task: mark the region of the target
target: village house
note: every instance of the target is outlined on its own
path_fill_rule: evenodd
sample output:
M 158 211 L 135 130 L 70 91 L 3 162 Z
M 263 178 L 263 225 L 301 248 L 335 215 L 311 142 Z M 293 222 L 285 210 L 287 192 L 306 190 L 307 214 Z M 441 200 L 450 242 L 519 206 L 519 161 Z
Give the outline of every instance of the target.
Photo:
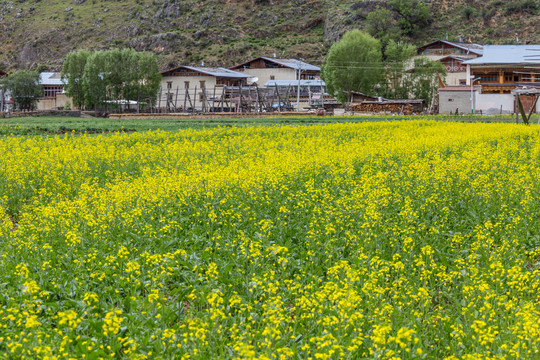
M 254 77 L 258 78 L 257 84 L 264 86 L 268 81 L 283 80 L 313 80 L 320 80 L 320 67 L 306 63 L 300 60 L 292 59 L 279 59 L 267 57 L 259 57 L 234 66 L 229 69 L 244 73 Z
M 71 99 L 64 93 L 64 87 L 65 85 L 61 78 L 61 73 L 57 72 L 41 72 L 39 82 L 43 89 L 43 97 L 37 102 L 37 110 L 53 110 L 64 109 L 68 103 L 71 103 Z
M 467 67 L 464 63 L 465 61 L 479 57 L 483 55 L 483 45 L 473 43 L 457 42 L 453 42 L 445 40 L 438 40 L 417 48 L 417 56 L 425 57 L 431 60 L 440 62 L 445 65 L 447 76 L 443 79 L 446 86 L 462 86 L 467 84 Z
M 162 72 L 161 89 L 158 98 L 158 108 L 165 109 L 168 111 L 177 111 L 183 109 L 183 111 L 211 111 L 214 107 L 214 101 L 221 100 L 225 87 L 234 87 L 247 86 L 250 75 L 238 72 L 221 67 L 206 67 L 180 66 Z
M 515 112 L 516 106 L 515 99 L 512 90 L 525 86 L 535 87 L 540 85 L 540 45 L 486 45 L 483 52 L 483 56 L 474 59 L 468 60 L 463 63 L 467 68 L 466 77 L 467 81 L 466 86 L 456 87 L 447 87 L 439 90 L 440 113 L 448 113 L 461 112 L 490 114 L 511 113 Z M 532 105 L 532 97 L 524 96 L 520 98 L 527 112 Z

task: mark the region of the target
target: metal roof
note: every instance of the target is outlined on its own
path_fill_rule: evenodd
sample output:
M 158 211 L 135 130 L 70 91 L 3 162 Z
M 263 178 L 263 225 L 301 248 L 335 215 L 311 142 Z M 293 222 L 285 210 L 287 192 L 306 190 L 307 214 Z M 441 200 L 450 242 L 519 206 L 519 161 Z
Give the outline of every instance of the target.
M 57 72 L 42 72 L 41 74 L 40 72 L 40 77 L 39 81 L 40 85 L 61 86 L 65 85 L 61 78 L 61 73 Z
M 298 86 L 298 80 L 269 80 L 263 85 L 266 87 L 271 87 L 276 86 L 276 85 L 280 87 L 293 86 Z M 300 80 L 300 86 L 325 86 L 325 82 L 322 80 Z
M 221 67 L 214 68 L 210 67 L 204 67 L 184 66 L 180 66 L 175 68 L 167 70 L 162 72 L 162 76 L 166 76 L 166 74 L 182 68 L 190 70 L 204 74 L 217 77 L 240 78 L 249 78 L 253 76 L 242 73 L 238 72 Z
M 486 45 L 484 48 L 484 53 L 482 57 L 469 60 L 464 62 L 464 64 L 476 65 L 491 64 L 540 64 L 540 45 Z
M 517 88 L 511 91 L 512 94 L 517 95 L 540 95 L 540 89 L 533 87 L 529 87 L 523 86 L 525 87 Z
M 453 42 L 445 40 L 438 40 L 431 43 L 426 44 L 417 48 L 417 52 L 428 47 L 434 45 L 438 43 L 441 43 L 456 47 L 476 54 L 481 55 L 482 55 L 484 47 L 482 44 L 471 43 Z
M 261 57 L 261 58 L 278 64 L 287 67 L 292 68 L 296 70 L 303 70 L 320 71 L 320 67 L 315 66 L 299 60 L 295 59 L 278 59 L 266 57 Z

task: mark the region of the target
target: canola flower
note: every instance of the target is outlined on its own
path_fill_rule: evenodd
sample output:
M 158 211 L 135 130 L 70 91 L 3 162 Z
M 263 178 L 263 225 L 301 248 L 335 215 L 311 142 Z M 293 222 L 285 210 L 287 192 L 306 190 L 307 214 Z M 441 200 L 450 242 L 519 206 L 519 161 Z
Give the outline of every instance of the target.
M 233 358 L 238 359 L 530 359 L 540 358 L 540 228 L 539 223 L 540 129 L 509 124 L 466 124 L 411 121 L 298 127 L 279 126 L 128 134 L 1 138 L 0 193 L 0 358 L 22 359 L 169 359 Z

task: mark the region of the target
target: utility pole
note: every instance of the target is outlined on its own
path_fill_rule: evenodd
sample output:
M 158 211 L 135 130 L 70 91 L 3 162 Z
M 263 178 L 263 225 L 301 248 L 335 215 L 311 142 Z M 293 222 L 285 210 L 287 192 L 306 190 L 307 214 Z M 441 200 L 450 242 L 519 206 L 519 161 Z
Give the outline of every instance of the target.
M 470 98 L 471 102 L 471 114 L 475 115 L 474 114 L 475 110 L 473 94 L 473 86 L 474 82 L 481 79 L 481 77 L 475 78 L 473 77 L 475 76 L 471 76 L 471 94 Z

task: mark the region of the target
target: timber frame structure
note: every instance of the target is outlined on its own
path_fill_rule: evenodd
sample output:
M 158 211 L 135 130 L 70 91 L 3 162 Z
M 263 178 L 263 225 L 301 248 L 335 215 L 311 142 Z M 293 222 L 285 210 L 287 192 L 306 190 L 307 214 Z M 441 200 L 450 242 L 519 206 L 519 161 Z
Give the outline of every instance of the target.
M 540 88 L 535 88 L 524 87 L 515 89 L 511 93 L 515 96 L 516 106 L 517 108 L 515 113 L 516 119 L 516 123 L 520 122 L 519 121 L 519 114 L 521 114 L 524 124 L 529 125 L 532 114 L 534 113 L 540 96 Z M 528 114 L 525 110 L 522 100 L 523 97 L 531 97 L 532 103 L 528 112 Z M 540 117 L 538 122 L 540 125 Z

